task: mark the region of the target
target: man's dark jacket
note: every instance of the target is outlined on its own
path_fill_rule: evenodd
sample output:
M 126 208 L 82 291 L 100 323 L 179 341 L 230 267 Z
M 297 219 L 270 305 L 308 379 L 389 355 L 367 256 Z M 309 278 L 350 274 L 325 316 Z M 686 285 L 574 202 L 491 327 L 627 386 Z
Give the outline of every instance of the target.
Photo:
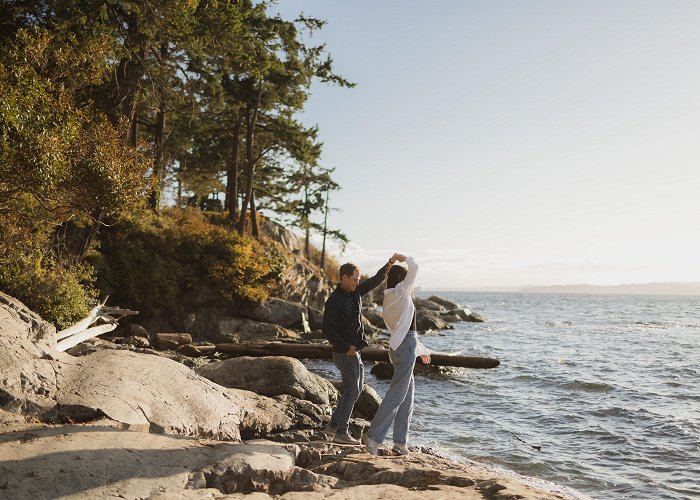
M 338 285 L 328 298 L 325 304 L 322 330 L 326 338 L 331 342 L 333 351 L 346 353 L 352 345 L 358 350 L 368 346 L 362 323 L 362 302 L 361 297 L 375 288 L 384 280 L 389 265 L 388 263 L 372 277 L 360 283 L 354 292 L 347 292 Z

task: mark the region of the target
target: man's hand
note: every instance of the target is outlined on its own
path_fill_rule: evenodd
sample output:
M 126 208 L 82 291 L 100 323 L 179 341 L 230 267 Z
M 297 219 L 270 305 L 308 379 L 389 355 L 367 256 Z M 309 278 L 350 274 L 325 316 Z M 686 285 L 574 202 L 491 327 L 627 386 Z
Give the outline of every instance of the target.
M 357 351 L 355 347 L 351 345 L 349 349 L 346 353 L 347 356 L 351 356 L 351 357 L 356 355 Z
M 422 355 L 420 356 L 423 363 L 423 364 L 427 365 L 430 364 L 431 360 L 431 356 L 429 355 Z

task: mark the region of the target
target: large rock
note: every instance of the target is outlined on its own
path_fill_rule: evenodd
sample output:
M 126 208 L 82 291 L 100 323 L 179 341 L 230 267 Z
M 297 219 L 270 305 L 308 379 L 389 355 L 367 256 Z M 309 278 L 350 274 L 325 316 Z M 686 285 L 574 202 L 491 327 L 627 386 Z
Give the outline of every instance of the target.
M 324 489 L 336 483 L 337 479 L 295 467 L 295 454 L 284 446 L 267 441 L 239 444 L 187 439 L 174 439 L 168 436 L 120 430 L 116 428 L 93 426 L 64 426 L 58 434 L 54 428 L 33 428 L 28 431 L 5 435 L 0 444 L 0 457 L 12 457 L 12 461 L 2 462 L 3 477 L 0 481 L 1 497 L 9 500 L 35 498 L 147 498 L 160 494 L 169 499 L 195 491 L 200 491 L 198 498 L 221 498 L 224 494 L 257 492 L 279 494 L 292 490 Z
M 19 301 L 5 294 L 0 291 L 0 407 L 14 412 L 26 414 L 37 414 L 47 410 L 55 405 L 54 397 L 57 390 L 56 374 L 52 361 L 45 358 L 53 354 L 61 355 L 54 350 L 56 329 L 43 320 Z
M 439 304 L 427 299 L 415 298 L 414 303 L 416 307 L 419 311 L 423 310 L 436 311 L 441 311 L 446 309 Z
M 381 403 L 381 399 L 375 390 L 367 384 L 364 384 L 359 397 L 353 409 L 353 417 L 371 421 L 374 417 Z M 342 393 L 343 385 L 341 380 L 335 380 L 331 382 L 339 392 Z
M 368 320 L 373 326 L 380 328 L 385 328 L 385 325 L 382 314 L 382 309 L 377 307 L 367 307 L 363 308 L 363 317 Z
M 216 343 L 224 343 L 231 342 L 235 343 L 261 341 L 295 338 L 299 338 L 299 333 L 276 324 L 259 322 L 254 320 L 214 314 L 189 314 L 187 329 L 196 336 L 196 340 L 206 340 Z
M 311 330 L 317 330 L 322 328 L 323 320 L 323 313 L 321 310 L 311 307 L 307 307 L 307 316 L 309 324 Z
M 418 331 L 424 331 L 444 329 L 452 329 L 454 327 L 442 318 L 439 311 L 429 310 L 424 309 L 422 310 L 418 310 L 416 316 L 416 323 Z
M 330 498 L 340 500 L 356 498 L 402 500 L 410 499 L 423 500 L 446 498 L 485 499 L 534 499 L 545 500 L 582 498 L 552 484 L 476 463 L 461 464 L 415 450 L 407 458 L 385 453 L 379 457 L 370 457 L 361 446 L 341 446 L 319 441 L 296 445 L 280 444 L 259 440 L 238 444 L 127 431 L 105 425 L 47 427 L 32 425 L 4 434 L 0 444 L 0 467 L 3 473 L 0 483 L 0 498 L 11 500 L 23 500 L 27 498 L 57 498 L 90 499 L 113 498 L 173 500 L 240 498 L 297 500 Z
M 427 300 L 437 304 L 448 310 L 459 309 L 460 307 L 459 305 L 444 298 L 436 295 L 431 295 Z
M 265 396 L 275 396 L 285 394 L 301 399 L 308 400 L 317 404 L 328 404 L 337 398 L 337 392 L 330 382 L 315 374 L 308 371 L 301 361 L 294 358 L 281 356 L 272 356 L 268 357 L 239 357 L 211 363 L 198 368 L 195 372 L 221 386 L 249 390 Z
M 240 304 L 238 311 L 239 315 L 259 322 L 276 324 L 287 328 L 294 327 L 300 328 L 302 324 L 302 313 L 306 313 L 306 307 L 300 303 L 296 302 L 292 302 L 274 297 L 272 297 L 263 302 Z
M 468 316 L 468 319 L 465 321 L 473 322 L 477 322 L 482 323 L 480 322 L 484 322 L 488 319 L 483 315 L 475 312 L 471 312 Z
M 54 350 L 55 330 L 19 302 L 5 295 L 0 295 L 0 361 L 2 368 L 0 379 L 0 408 L 19 414 L 57 421 L 90 421 L 105 415 L 130 427 L 183 435 L 212 436 L 233 440 L 287 430 L 299 423 L 296 414 L 287 404 L 246 391 L 224 388 L 198 375 L 182 364 L 163 357 L 137 353 L 126 350 L 100 350 L 77 358 Z
M 294 421 L 288 416 L 284 405 L 253 393 L 224 388 L 196 374 L 184 365 L 166 358 L 127 351 L 102 350 L 57 366 L 58 391 L 56 395 L 58 417 L 82 421 L 92 420 L 103 414 L 112 419 L 131 426 L 174 434 L 215 437 L 220 439 L 241 440 L 241 434 L 252 436 L 289 429 Z

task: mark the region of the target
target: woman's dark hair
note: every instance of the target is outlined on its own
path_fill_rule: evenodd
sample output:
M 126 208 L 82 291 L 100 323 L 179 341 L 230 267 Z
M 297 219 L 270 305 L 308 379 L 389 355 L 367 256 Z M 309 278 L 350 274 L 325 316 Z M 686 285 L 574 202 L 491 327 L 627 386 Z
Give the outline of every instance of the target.
M 404 280 L 407 274 L 407 270 L 405 267 L 398 265 L 392 265 L 389 269 L 387 273 L 387 280 L 386 289 L 395 288 L 397 284 L 398 284 Z

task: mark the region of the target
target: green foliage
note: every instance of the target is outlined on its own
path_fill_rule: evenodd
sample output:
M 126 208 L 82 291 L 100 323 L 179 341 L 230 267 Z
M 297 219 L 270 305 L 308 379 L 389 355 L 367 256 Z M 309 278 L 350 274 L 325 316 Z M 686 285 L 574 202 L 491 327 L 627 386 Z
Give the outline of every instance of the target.
M 53 46 L 54 39 L 46 30 L 20 30 L 14 43 L 1 52 L 0 67 L 0 200 L 0 214 L 19 214 L 27 218 L 42 219 L 48 224 L 59 224 L 71 218 L 92 219 L 98 214 L 116 214 L 139 199 L 147 188 L 145 176 L 149 166 L 141 152 L 123 147 L 120 130 L 109 123 L 104 115 L 91 112 L 78 102 L 77 93 L 89 76 L 96 81 L 105 70 L 90 61 L 98 54 L 107 55 L 108 51 L 100 41 L 79 48 L 69 45 Z
M 317 168 L 322 149 L 315 127 L 303 127 L 296 117 L 308 100 L 312 79 L 353 86 L 335 73 L 323 46 L 309 48 L 306 35 L 323 26 L 323 21 L 301 17 L 292 22 L 268 15 L 268 2 L 221 0 L 121 0 L 106 3 L 96 0 L 51 0 L 44 2 L 12 2 L 0 24 L 0 289 L 17 297 L 61 328 L 84 316 L 99 290 L 113 294 L 110 302 L 139 309 L 148 316 L 183 312 L 183 298 L 206 289 L 227 299 L 263 300 L 290 262 L 279 245 L 236 235 L 223 215 L 207 220 L 197 211 L 166 211 L 162 216 L 143 210 L 149 201 L 157 211 L 159 190 L 169 171 L 186 197 L 193 194 L 202 199 L 239 181 L 233 199 L 254 185 L 257 205 L 307 231 L 324 229 L 324 234 L 337 235 L 310 219 L 327 209 L 327 193 L 337 188 L 328 171 Z
M 147 211 L 136 213 L 103 232 L 99 256 L 94 257 L 100 289 L 110 292 L 115 303 L 137 309 L 146 317 L 176 315 L 184 313 L 187 297 L 207 289 L 226 299 L 243 299 L 257 301 L 267 299 L 269 285 L 279 278 L 288 265 L 288 257 L 276 243 L 258 241 L 246 236 L 240 236 L 226 227 L 209 222 L 197 209 L 180 210 L 165 210 L 160 216 Z
M 14 242 L 11 253 L 3 252 L 0 256 L 0 290 L 22 301 L 31 309 L 56 326 L 59 330 L 71 325 L 87 315 L 96 298 L 97 292 L 91 285 L 91 267 L 84 265 L 67 269 L 59 265 L 51 253 L 47 255 L 42 250 L 47 247 L 48 234 L 34 234 L 32 239 L 19 241 L 22 231 L 7 225 L 0 228 L 0 239 Z

